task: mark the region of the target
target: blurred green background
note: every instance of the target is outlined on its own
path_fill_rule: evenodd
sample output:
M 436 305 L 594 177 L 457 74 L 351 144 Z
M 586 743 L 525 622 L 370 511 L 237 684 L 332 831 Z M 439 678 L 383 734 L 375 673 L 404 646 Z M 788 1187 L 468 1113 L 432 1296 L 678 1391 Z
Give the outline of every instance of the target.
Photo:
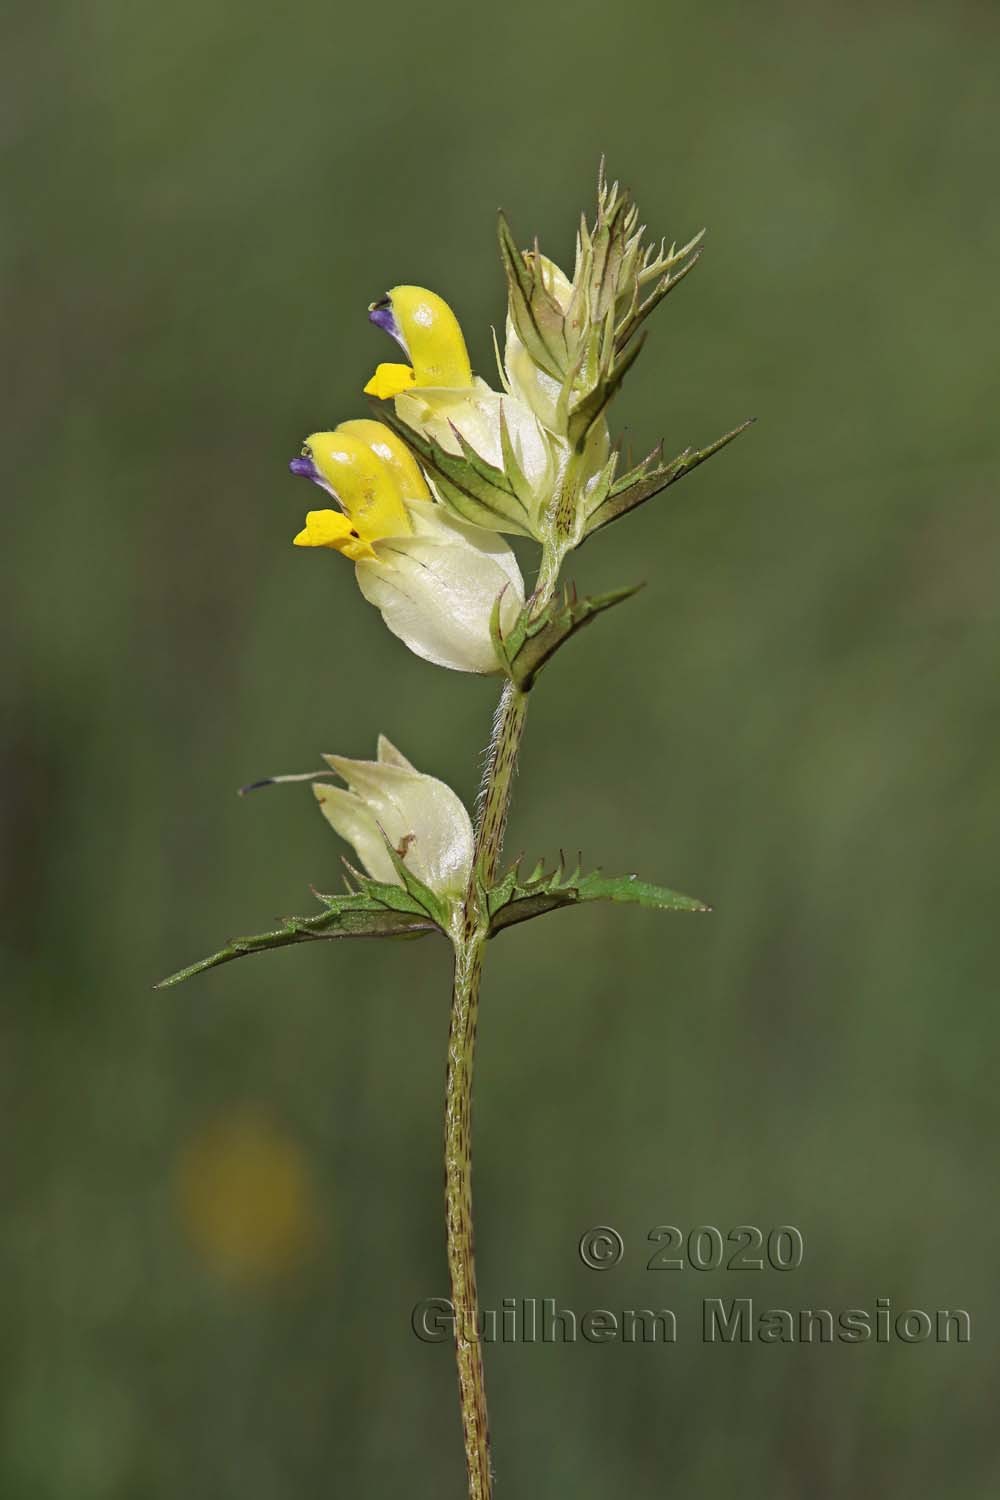
M 476 1183 L 482 1301 L 549 1295 L 575 1309 L 673 1306 L 682 1329 L 676 1347 L 497 1346 L 487 1353 L 499 1495 L 819 1497 L 996 1493 L 995 1336 L 997 671 L 997 7 L 987 4 L 509 4 L 497 8 L 192 3 L 15 4 L 4 21 L 6 547 L 5 849 L 3 1426 L 0 1492 L 11 1500 L 314 1500 L 333 1495 L 460 1496 L 463 1474 L 451 1352 L 413 1338 L 411 1305 L 445 1290 L 439 1150 L 448 971 L 443 945 L 316 945 L 237 964 L 163 995 L 151 981 L 282 912 L 311 910 L 308 884 L 336 881 L 340 849 L 303 788 L 236 800 L 241 782 L 313 766 L 321 750 L 368 755 L 380 730 L 471 799 L 496 686 L 421 664 L 387 633 L 340 558 L 291 548 L 310 495 L 285 469 L 307 431 L 367 411 L 359 388 L 390 346 L 365 320 L 366 303 L 400 280 L 435 286 L 455 304 L 483 374 L 504 305 L 493 212 L 565 262 L 603 150 L 658 236 L 710 229 L 705 260 L 655 319 L 650 345 L 614 413 L 639 448 L 704 442 L 751 413 L 761 421 L 738 445 L 583 551 L 572 570 L 581 587 L 649 586 L 566 650 L 532 706 L 508 847 L 637 871 L 711 901 L 708 919 L 594 908 L 518 928 L 490 949 L 476 1082 Z M 705 1347 L 696 1335 L 699 1299 L 751 1295 L 759 1305 L 969 1308 L 972 1344 Z M 649 1229 L 663 1225 L 798 1224 L 806 1260 L 796 1273 L 647 1272 Z M 577 1239 L 593 1223 L 620 1229 L 626 1258 L 602 1275 L 578 1263 Z

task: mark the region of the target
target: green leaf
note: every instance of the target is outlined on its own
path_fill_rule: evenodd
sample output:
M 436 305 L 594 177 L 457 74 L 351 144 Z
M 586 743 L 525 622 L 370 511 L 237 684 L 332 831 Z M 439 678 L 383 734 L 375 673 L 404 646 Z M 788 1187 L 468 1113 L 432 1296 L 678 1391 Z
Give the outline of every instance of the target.
M 491 622 L 491 632 L 495 648 L 508 676 L 523 693 L 530 690 L 539 671 L 562 644 L 599 614 L 634 595 L 644 585 L 640 584 L 595 596 L 579 598 L 573 586 L 568 586 L 539 613 L 533 615 L 530 604 L 523 610 L 510 630 L 505 635 L 501 630 L 500 615 L 501 595 L 494 606 Z
M 703 228 L 679 249 L 673 242 L 667 252 L 665 239 L 661 241 L 659 249 L 655 250 L 652 244 L 645 249 L 637 277 L 637 283 L 640 288 L 667 275 L 701 247 L 707 231 Z
M 278 928 L 252 936 L 233 938 L 217 952 L 171 975 L 158 983 L 156 989 L 169 987 L 206 970 L 251 954 L 299 943 L 347 938 L 418 937 L 439 929 L 439 925 L 418 900 L 402 887 L 385 885 L 360 877 L 361 890 L 349 890 L 345 895 L 326 895 L 314 893 L 326 909 L 313 917 L 286 917 Z
M 712 909 L 703 902 L 668 889 L 638 880 L 635 876 L 606 877 L 599 871 L 582 874 L 579 865 L 570 871 L 562 859 L 556 870 L 547 872 L 540 864 L 526 877 L 522 877 L 519 865 L 509 870 L 501 882 L 487 893 L 487 909 L 490 920 L 489 936 L 493 936 L 505 928 L 560 908 L 590 901 L 609 901 L 624 904 L 637 904 L 651 909 L 706 912 Z
M 402 882 L 402 890 L 395 886 L 384 886 L 352 872 L 361 882 L 364 891 L 380 900 L 395 911 L 409 911 L 429 917 L 432 922 L 443 930 L 447 929 L 449 913 L 448 903 L 438 896 L 413 873 L 383 831 L 387 851 Z M 404 905 L 400 899 L 404 892 L 409 904 Z
M 491 465 L 474 450 L 453 425 L 452 429 L 462 450 L 458 455 L 450 453 L 424 434 L 410 427 L 397 416 L 391 403 L 372 403 L 376 406 L 378 419 L 390 427 L 417 455 L 434 479 L 445 504 L 465 521 L 493 530 L 530 536 L 534 534 L 529 509 L 525 502 L 526 482 L 521 472 L 509 475 Z
M 647 335 L 644 330 L 624 351 L 613 358 L 605 374 L 586 397 L 571 405 L 568 420 L 567 431 L 570 441 L 578 448 L 582 447 L 591 428 L 601 416 L 622 385 L 625 377 L 640 354 L 645 344 Z
M 647 297 L 640 303 L 636 297 L 628 315 L 616 330 L 616 347 L 620 350 L 626 346 L 641 324 L 664 299 L 686 276 L 694 267 L 703 252 L 701 246 L 692 251 L 689 259 L 673 274 L 664 274 Z
M 520 463 L 511 437 L 506 415 L 505 404 L 502 400 L 499 404 L 499 431 L 504 478 L 513 497 L 521 503 L 526 515 L 530 517 L 537 508 L 538 498 Z
M 641 464 L 621 477 L 610 489 L 604 501 L 592 511 L 587 524 L 588 536 L 658 494 L 725 447 L 755 423 L 756 418 L 751 418 L 701 450 L 687 449 L 666 465 L 660 462 L 662 449 L 658 448 Z
M 498 238 L 501 258 L 508 285 L 510 315 L 519 337 L 532 358 L 545 372 L 558 382 L 563 379 L 568 357 L 564 315 L 558 303 L 545 286 L 537 246 L 534 257 L 522 253 L 514 240 L 502 210 L 498 216 Z
M 640 325 L 697 261 L 704 230 L 700 232 L 678 250 L 675 244 L 644 245 L 645 230 L 629 191 L 615 183 L 609 184 L 602 168 L 598 181 L 597 215 L 591 229 L 584 218 L 578 238 L 578 251 L 569 321 L 575 325 L 612 316 L 614 349 L 620 353 L 634 336 Z M 644 298 L 642 291 L 656 283 Z

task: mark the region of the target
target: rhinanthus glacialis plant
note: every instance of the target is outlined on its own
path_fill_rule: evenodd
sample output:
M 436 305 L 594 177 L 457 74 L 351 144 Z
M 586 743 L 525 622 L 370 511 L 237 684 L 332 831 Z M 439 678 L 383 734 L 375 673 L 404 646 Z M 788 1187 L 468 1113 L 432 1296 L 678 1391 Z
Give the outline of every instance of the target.
M 377 419 L 355 418 L 310 435 L 290 469 L 317 484 L 331 503 L 309 512 L 294 544 L 340 552 L 353 562 L 360 591 L 413 653 L 441 666 L 504 678 L 474 821 L 451 788 L 415 768 L 382 736 L 374 762 L 327 755 L 325 769 L 253 783 L 310 782 L 321 811 L 362 867 L 346 861 L 345 892 L 318 895 L 320 910 L 253 937 L 234 938 L 220 951 L 163 981 L 165 986 L 246 954 L 306 941 L 440 934 L 451 944 L 453 963 L 444 1130 L 446 1242 L 469 1500 L 492 1496 L 493 1485 L 474 1258 L 471 1186 L 471 1097 L 480 982 L 487 942 L 506 928 L 562 907 L 600 900 L 667 910 L 706 911 L 702 902 L 630 876 L 610 877 L 567 864 L 500 867 L 505 827 L 530 693 L 541 669 L 580 627 L 636 591 L 627 587 L 583 599 L 558 580 L 566 556 L 595 533 L 666 489 L 745 430 L 747 421 L 701 449 L 688 448 L 668 462 L 660 446 L 636 465 L 623 468 L 608 428 L 607 411 L 643 346 L 648 318 L 694 266 L 701 252 L 701 234 L 681 247 L 649 244 L 629 194 L 605 178 L 602 165 L 594 220 L 580 222 L 572 278 L 535 246 L 522 251 L 501 214 L 498 243 L 507 286 L 505 349 L 497 355 L 499 390 L 473 375 L 461 326 L 446 301 L 425 288 L 401 283 L 369 307 L 370 320 L 398 343 L 407 362 L 380 363 L 364 390 L 377 401 Z M 532 538 L 541 546 L 537 582 L 527 599 L 518 564 L 502 532 Z

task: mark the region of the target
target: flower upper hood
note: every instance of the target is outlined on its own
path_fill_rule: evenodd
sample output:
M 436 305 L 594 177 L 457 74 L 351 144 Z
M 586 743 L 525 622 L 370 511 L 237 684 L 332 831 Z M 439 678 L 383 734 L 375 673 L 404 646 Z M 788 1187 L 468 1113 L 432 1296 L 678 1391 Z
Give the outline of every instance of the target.
M 462 330 L 452 309 L 439 295 L 425 288 L 400 284 L 369 308 L 370 320 L 393 337 L 408 358 L 409 364 L 380 364 L 365 389 L 366 393 L 385 400 L 412 386 L 427 387 L 464 388 L 472 385 L 472 371 Z

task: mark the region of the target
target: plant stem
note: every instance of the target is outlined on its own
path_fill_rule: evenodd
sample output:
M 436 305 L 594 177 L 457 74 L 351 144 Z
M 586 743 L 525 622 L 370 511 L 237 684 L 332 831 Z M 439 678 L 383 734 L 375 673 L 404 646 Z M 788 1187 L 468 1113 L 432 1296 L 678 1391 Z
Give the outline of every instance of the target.
M 471 1115 L 474 1060 L 480 986 L 488 922 L 482 891 L 494 881 L 501 850 L 517 756 L 527 707 L 527 696 L 508 682 L 500 699 L 480 803 L 473 871 L 455 944 L 455 959 L 446 1078 L 445 1136 L 445 1200 L 447 1251 L 454 1318 L 459 1395 L 470 1500 L 490 1500 L 492 1489 L 489 1427 L 479 1327 L 471 1188 Z
M 471 1190 L 471 1102 L 474 1054 L 482 960 L 482 939 L 456 946 L 454 983 L 448 1046 L 445 1124 L 445 1196 L 447 1251 L 454 1322 L 459 1395 L 470 1500 L 488 1500 L 492 1493 L 489 1426 L 481 1344 L 479 1338 Z
M 448 1045 L 444 1141 L 446 1241 L 455 1332 L 457 1370 L 467 1472 L 469 1500 L 490 1500 L 493 1494 L 489 1427 L 479 1323 L 471 1185 L 471 1120 L 473 1073 L 481 976 L 489 923 L 484 894 L 496 879 L 527 708 L 527 695 L 507 681 L 499 701 L 480 795 L 472 873 L 454 936 L 455 962 Z M 554 591 L 562 553 L 546 551 L 531 604 L 542 608 Z
M 504 837 L 518 755 L 527 711 L 528 697 L 510 682 L 506 682 L 497 709 L 478 806 L 473 878 L 466 899 L 466 916 L 480 894 L 480 885 L 489 888 L 495 880 Z

